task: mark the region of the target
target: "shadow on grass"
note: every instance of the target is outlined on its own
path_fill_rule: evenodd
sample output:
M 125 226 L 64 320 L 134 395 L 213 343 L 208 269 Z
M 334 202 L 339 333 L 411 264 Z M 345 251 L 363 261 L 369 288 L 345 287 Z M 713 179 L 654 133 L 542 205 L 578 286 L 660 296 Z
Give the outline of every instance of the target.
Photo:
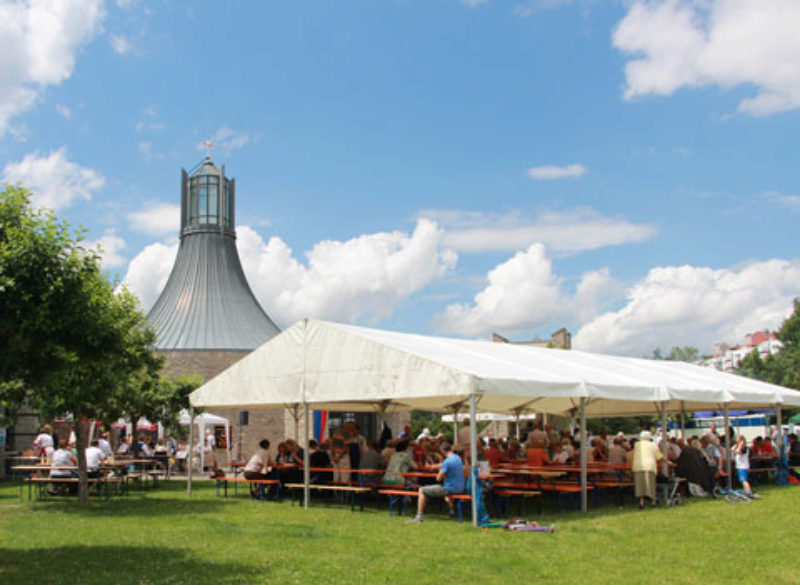
M 0 581 L 5 585 L 53 581 L 70 583 L 115 585 L 157 583 L 161 584 L 206 583 L 223 584 L 264 582 L 269 579 L 269 573 L 265 568 L 227 561 L 221 562 L 212 562 L 187 554 L 184 550 L 153 547 L 121 546 L 65 546 L 42 549 L 12 550 L 0 548 Z
M 174 514 L 183 517 L 188 515 L 209 514 L 216 512 L 226 505 L 224 501 L 179 499 L 161 499 L 141 497 L 134 495 L 112 497 L 109 502 L 101 498 L 92 498 L 89 504 L 81 505 L 75 496 L 63 497 L 51 497 L 41 502 L 37 502 L 32 505 L 35 509 L 46 509 L 57 508 L 60 512 L 82 516 L 99 517 L 109 516 L 118 517 L 167 517 Z

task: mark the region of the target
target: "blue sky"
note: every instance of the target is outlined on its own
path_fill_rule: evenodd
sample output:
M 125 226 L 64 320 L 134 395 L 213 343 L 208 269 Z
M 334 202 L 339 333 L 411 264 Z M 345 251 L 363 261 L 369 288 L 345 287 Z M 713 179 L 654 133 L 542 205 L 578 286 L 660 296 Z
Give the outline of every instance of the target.
M 573 331 L 576 348 L 637 356 L 676 345 L 694 345 L 707 352 L 714 341 L 734 342 L 752 330 L 778 327 L 800 290 L 800 266 L 795 231 L 800 212 L 796 143 L 800 128 L 800 4 L 793 0 L 463 0 L 376 0 L 325 2 L 0 1 L 0 37 L 9 48 L 0 58 L 0 166 L 4 180 L 32 186 L 38 204 L 51 207 L 105 248 L 104 267 L 151 305 L 166 279 L 176 250 L 180 171 L 203 160 L 202 140 L 213 137 L 212 157 L 237 179 L 239 248 L 251 285 L 265 309 L 284 327 L 305 315 L 406 331 L 484 338 L 494 331 L 517 339 L 548 335 L 562 325 Z

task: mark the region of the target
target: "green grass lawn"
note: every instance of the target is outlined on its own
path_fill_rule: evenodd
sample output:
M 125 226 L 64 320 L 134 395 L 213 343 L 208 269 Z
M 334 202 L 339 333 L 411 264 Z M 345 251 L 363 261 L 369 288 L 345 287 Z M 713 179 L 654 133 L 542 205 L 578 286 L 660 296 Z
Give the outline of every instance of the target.
M 257 502 L 247 498 L 217 499 L 212 484 L 200 484 L 191 498 L 186 497 L 184 484 L 174 484 L 80 507 L 75 501 L 20 502 L 16 486 L 0 483 L 0 583 L 93 583 L 112 585 L 151 583 L 223 584 L 236 583 L 365 583 L 369 584 L 532 583 L 591 585 L 610 583 L 738 583 L 800 583 L 797 536 L 800 525 L 800 488 L 764 488 L 764 499 L 749 505 L 731 505 L 721 501 L 690 501 L 679 507 L 640 511 L 631 502 L 623 510 L 609 504 L 584 516 L 578 513 L 563 514 L 526 512 L 526 518 L 557 525 L 555 534 L 505 532 L 501 529 L 481 530 L 432 514 L 420 525 L 408 525 L 405 518 L 389 518 L 386 508 L 369 507 L 362 513 L 343 507 L 317 505 L 308 511 L 289 503 Z

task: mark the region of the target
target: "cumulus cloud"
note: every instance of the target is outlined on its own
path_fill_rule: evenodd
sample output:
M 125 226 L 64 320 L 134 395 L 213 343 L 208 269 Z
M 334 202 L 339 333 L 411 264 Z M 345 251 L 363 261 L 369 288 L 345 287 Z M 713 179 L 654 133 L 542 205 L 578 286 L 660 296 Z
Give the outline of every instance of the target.
M 224 154 L 229 155 L 232 151 L 243 147 L 250 143 L 254 143 L 258 141 L 259 136 L 253 136 L 249 134 L 236 131 L 223 124 L 209 139 L 213 146 L 221 149 Z M 203 150 L 206 148 L 206 139 L 197 144 L 197 150 Z
M 604 216 L 592 209 L 583 207 L 562 211 L 545 211 L 533 218 L 529 218 L 518 212 L 501 214 L 452 210 L 424 210 L 418 215 L 435 221 L 445 229 L 444 241 L 447 246 L 462 252 L 508 251 L 526 250 L 534 241 L 543 243 L 552 251 L 564 253 L 578 252 L 609 246 L 641 242 L 653 237 L 658 231 L 652 224 L 636 224 L 619 217 Z
M 110 44 L 113 50 L 118 54 L 123 55 L 129 53 L 133 47 L 132 43 L 129 38 L 124 35 L 118 34 L 120 35 L 115 34 L 110 36 Z
M 20 183 L 33 191 L 33 203 L 38 206 L 47 207 L 55 210 L 69 206 L 79 199 L 90 200 L 93 193 L 103 188 L 105 184 L 105 178 L 95 170 L 81 166 L 68 160 L 65 146 L 42 157 L 37 153 L 29 153 L 19 162 L 7 164 L 4 169 L 4 181 L 11 183 Z
M 159 236 L 164 236 L 177 233 L 180 227 L 180 206 L 161 202 L 150 202 L 145 204 L 143 208 L 138 211 L 130 213 L 127 217 L 131 229 L 142 233 Z
M 127 247 L 125 240 L 117 234 L 113 228 L 109 228 L 105 232 L 103 236 L 96 240 L 86 242 L 88 248 L 98 250 L 100 253 L 102 267 L 106 269 L 118 267 L 124 265 L 126 261 L 121 252 Z
M 390 315 L 412 295 L 443 275 L 454 266 L 457 260 L 455 253 L 442 247 L 442 232 L 432 221 L 420 220 L 412 234 L 399 231 L 364 235 L 345 241 L 321 241 L 306 253 L 305 263 L 295 257 L 288 245 L 276 236 L 265 242 L 257 232 L 246 226 L 237 228 L 237 246 L 248 281 L 261 304 L 279 322 L 287 324 L 305 317 L 312 317 L 351 322 L 363 319 L 380 320 Z M 152 305 L 165 284 L 177 250 L 177 245 L 153 244 L 132 260 L 124 281 L 140 298 L 146 309 Z
M 613 34 L 613 46 L 632 57 L 625 67 L 626 81 L 624 97 L 630 99 L 649 94 L 669 95 L 682 88 L 714 85 L 725 88 L 743 85 L 754 88 L 754 94 L 740 102 L 738 111 L 752 115 L 767 115 L 800 107 L 800 37 L 797 33 L 797 26 L 800 21 L 800 3 L 795 0 L 643 0 L 635 0 Z
M 166 243 L 159 242 L 148 245 L 137 255 L 130 262 L 122 284 L 140 299 L 143 310 L 148 311 L 155 302 L 166 284 L 177 255 L 179 244 L 177 240 Z
M 575 348 L 592 351 L 639 356 L 649 354 L 653 349 L 690 345 L 707 352 L 714 342 L 740 339 L 746 333 L 767 328 L 777 328 L 792 310 L 792 302 L 800 289 L 800 260 L 784 260 L 775 259 L 751 264 L 741 269 L 714 269 L 694 266 L 660 267 L 652 269 L 646 277 L 627 292 L 627 302 L 621 309 L 604 313 L 585 325 L 573 339 Z
M 434 318 L 434 325 L 439 331 L 467 336 L 485 335 L 492 332 L 514 333 L 559 321 L 570 321 L 591 319 L 604 307 L 619 296 L 622 288 L 611 276 L 607 269 L 589 272 L 583 275 L 574 292 L 570 295 L 565 289 L 564 280 L 554 274 L 544 245 L 537 243 L 495 267 L 487 274 L 487 285 L 474 298 L 472 303 L 458 303 L 447 306 L 444 311 Z
M 548 165 L 530 168 L 527 173 L 531 178 L 539 180 L 555 180 L 569 178 L 577 178 L 585 174 L 588 170 L 581 164 L 576 163 L 563 166 Z
M 0 1 L 0 36 L 3 40 L 3 49 L 0 53 L 0 137 L 7 130 L 11 119 L 31 108 L 39 98 L 44 88 L 50 85 L 58 85 L 72 75 L 78 49 L 92 40 L 100 28 L 104 13 L 102 0 L 76 0 L 72 2 L 64 2 L 60 0 L 45 0 L 12 2 Z

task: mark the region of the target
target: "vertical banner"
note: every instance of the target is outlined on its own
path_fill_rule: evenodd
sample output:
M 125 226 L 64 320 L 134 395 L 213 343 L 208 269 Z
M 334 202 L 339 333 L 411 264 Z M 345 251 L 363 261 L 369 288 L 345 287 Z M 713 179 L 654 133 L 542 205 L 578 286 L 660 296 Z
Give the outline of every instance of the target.
M 328 412 L 319 410 L 313 410 L 313 437 L 320 443 L 323 441 Z

